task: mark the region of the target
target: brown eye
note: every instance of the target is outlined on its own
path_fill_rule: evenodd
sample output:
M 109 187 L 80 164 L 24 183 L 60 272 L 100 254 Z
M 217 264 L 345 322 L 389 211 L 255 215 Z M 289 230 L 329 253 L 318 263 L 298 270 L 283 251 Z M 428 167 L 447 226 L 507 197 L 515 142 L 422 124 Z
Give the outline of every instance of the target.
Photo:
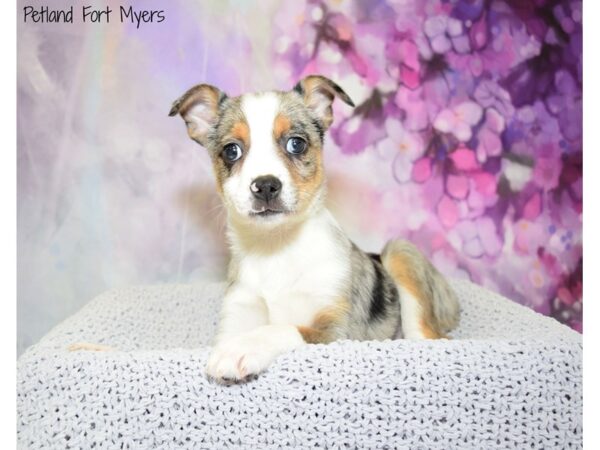
M 234 162 L 241 158 L 242 154 L 242 151 L 239 145 L 232 143 L 224 146 L 222 153 L 222 157 L 229 162 Z
M 296 137 L 291 137 L 286 144 L 286 151 L 291 154 L 298 155 L 304 152 L 307 147 L 307 143 L 302 138 Z

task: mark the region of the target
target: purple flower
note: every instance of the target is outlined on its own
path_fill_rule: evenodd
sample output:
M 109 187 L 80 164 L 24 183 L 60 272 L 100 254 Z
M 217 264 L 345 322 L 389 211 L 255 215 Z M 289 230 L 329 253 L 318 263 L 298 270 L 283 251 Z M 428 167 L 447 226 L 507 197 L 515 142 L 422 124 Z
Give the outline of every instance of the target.
M 557 187 L 562 168 L 562 164 L 560 156 L 560 152 L 553 144 L 546 144 L 541 150 L 540 155 L 536 159 L 533 171 L 533 181 L 540 187 L 546 190 L 550 190 Z
M 457 19 L 443 15 L 436 15 L 425 20 L 423 29 L 425 34 L 429 39 L 431 47 L 435 53 L 442 54 L 454 49 L 458 53 L 467 53 L 470 49 L 469 37 L 463 34 L 463 25 L 461 21 Z
M 284 12 L 275 23 L 273 77 L 284 86 L 292 85 L 298 76 L 317 72 L 336 80 L 359 105 L 350 116 L 346 106 L 334 103 L 336 120 L 329 133 L 339 151 L 328 152 L 332 162 L 344 167 L 346 183 L 355 187 L 369 214 L 349 212 L 345 220 L 365 235 L 402 235 L 412 240 L 445 272 L 469 277 L 543 313 L 551 314 L 576 328 L 580 322 L 580 284 L 582 192 L 581 82 L 581 1 L 462 0 L 458 1 L 370 0 L 357 6 L 354 2 L 332 3 L 302 0 L 281 7 Z
M 500 155 L 502 151 L 503 147 L 502 148 L 501 134 L 504 130 L 505 126 L 504 118 L 493 108 L 486 109 L 485 120 L 477 135 L 478 140 L 477 153 L 477 157 L 480 162 L 485 162 L 487 158 Z
M 496 83 L 497 82 L 487 79 L 480 82 L 475 89 L 474 94 L 475 99 L 483 108 L 493 108 L 501 114 L 505 119 L 509 119 L 514 115 L 515 109 L 512 104 L 510 94 Z
M 477 103 L 470 101 L 465 101 L 451 108 L 446 108 L 439 113 L 435 119 L 433 125 L 439 131 L 446 133 L 452 133 L 459 141 L 463 142 L 470 141 L 472 134 L 472 127 L 480 121 L 482 114 L 482 109 Z
M 381 140 L 377 145 L 381 153 L 393 157 L 393 169 L 395 178 L 400 182 L 406 182 L 411 179 L 413 164 L 415 160 L 422 156 L 425 148 L 422 140 L 419 134 L 409 131 L 404 128 L 399 120 L 389 118 L 385 122 L 385 129 L 387 133 L 387 137 Z

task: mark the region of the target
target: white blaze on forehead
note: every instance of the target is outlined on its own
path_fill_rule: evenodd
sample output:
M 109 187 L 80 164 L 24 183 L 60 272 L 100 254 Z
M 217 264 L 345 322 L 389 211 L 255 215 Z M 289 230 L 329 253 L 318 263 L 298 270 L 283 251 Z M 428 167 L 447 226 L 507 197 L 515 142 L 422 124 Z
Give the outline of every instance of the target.
M 274 122 L 279 111 L 280 103 L 279 97 L 272 93 L 265 93 L 263 94 L 251 94 L 243 97 L 241 107 L 249 126 L 251 147 L 242 168 L 242 172 L 246 172 L 255 178 L 264 175 L 272 175 L 276 176 L 281 175 L 285 171 L 285 167 L 277 151 L 273 136 Z
M 241 170 L 226 181 L 224 185 L 225 192 L 241 211 L 249 211 L 253 200 L 250 190 L 250 186 L 253 180 L 260 176 L 271 175 L 279 179 L 282 183 L 282 190 L 280 197 L 284 205 L 291 207 L 295 200 L 296 193 L 286 166 L 274 140 L 274 127 L 275 119 L 280 109 L 280 98 L 274 93 L 269 92 L 258 94 L 247 94 L 242 97 L 241 107 L 250 131 L 250 149 L 244 149 L 247 153 L 242 163 Z

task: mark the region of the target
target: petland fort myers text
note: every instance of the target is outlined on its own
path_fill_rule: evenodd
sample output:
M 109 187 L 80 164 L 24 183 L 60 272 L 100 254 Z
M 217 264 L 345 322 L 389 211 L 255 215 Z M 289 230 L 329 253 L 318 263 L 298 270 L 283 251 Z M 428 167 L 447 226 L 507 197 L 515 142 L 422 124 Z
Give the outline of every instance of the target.
M 164 22 L 165 18 L 165 10 L 150 10 L 136 9 L 132 6 L 120 6 L 118 10 L 108 6 L 100 8 L 88 5 L 83 5 L 79 7 L 71 6 L 65 9 L 53 9 L 47 6 L 23 6 L 23 22 L 28 23 L 73 23 L 77 22 L 84 23 L 111 23 L 111 21 L 129 22 L 136 25 L 136 29 L 145 24 Z

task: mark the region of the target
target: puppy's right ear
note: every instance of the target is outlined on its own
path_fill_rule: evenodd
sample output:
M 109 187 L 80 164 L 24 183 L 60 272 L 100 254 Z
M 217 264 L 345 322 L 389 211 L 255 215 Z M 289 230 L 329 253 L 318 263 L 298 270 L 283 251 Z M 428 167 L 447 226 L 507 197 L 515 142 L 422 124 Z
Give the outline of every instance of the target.
M 191 88 L 177 100 L 173 104 L 168 116 L 180 114 L 187 126 L 188 134 L 192 139 L 206 147 L 206 139 L 211 128 L 217 123 L 218 117 L 219 105 L 227 96 L 216 87 L 206 84 L 201 84 Z

